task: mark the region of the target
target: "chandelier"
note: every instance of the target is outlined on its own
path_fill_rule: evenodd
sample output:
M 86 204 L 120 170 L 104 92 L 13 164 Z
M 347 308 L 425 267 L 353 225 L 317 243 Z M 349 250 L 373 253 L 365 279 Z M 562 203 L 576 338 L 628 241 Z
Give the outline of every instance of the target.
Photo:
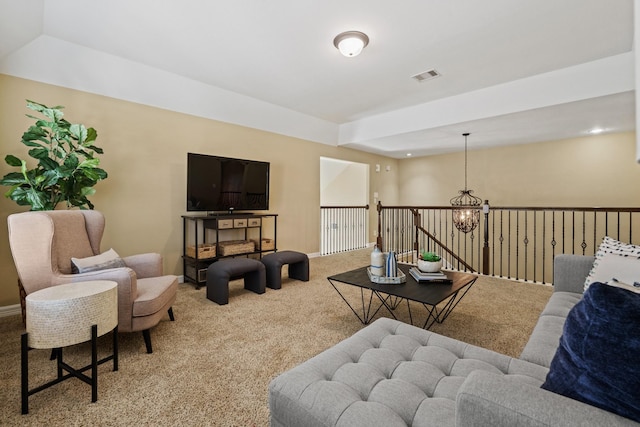
M 479 223 L 480 219 L 480 211 L 482 204 L 482 199 L 472 195 L 473 190 L 467 190 L 467 138 L 470 133 L 464 133 L 463 135 L 465 139 L 465 185 L 464 190 L 459 190 L 459 195 L 451 199 L 450 202 L 453 208 L 452 211 L 453 222 L 456 228 L 463 233 L 467 233 L 475 229 Z

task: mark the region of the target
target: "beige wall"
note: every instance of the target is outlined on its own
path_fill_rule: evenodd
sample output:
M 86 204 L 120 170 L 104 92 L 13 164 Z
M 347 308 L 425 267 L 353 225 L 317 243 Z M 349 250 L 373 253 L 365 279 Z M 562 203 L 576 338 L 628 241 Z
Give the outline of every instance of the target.
M 271 212 L 278 214 L 278 247 L 313 253 L 319 251 L 320 156 L 370 164 L 369 204 L 373 204 L 372 193 L 378 192 L 383 205 L 447 205 L 451 197 L 464 187 L 464 153 L 397 160 L 274 134 L 12 77 L 0 74 L 0 158 L 10 153 L 26 157 L 26 148 L 20 142 L 20 136 L 33 121 L 26 116 L 25 98 L 51 105 L 65 105 L 69 121 L 95 126 L 99 135 L 97 144 L 103 148 L 102 165 L 110 177 L 96 186 L 97 194 L 91 198 L 97 209 L 105 213 L 107 224 L 102 250 L 113 247 L 122 255 L 151 251 L 163 253 L 166 271 L 181 275 L 182 224 L 180 216 L 185 214 L 186 152 L 194 152 L 271 161 Z M 635 161 L 635 134 L 624 133 L 515 146 L 469 151 L 469 187 L 496 206 L 640 206 L 640 195 L 635 186 L 640 180 L 640 167 Z M 6 226 L 0 227 L 0 307 L 18 303 L 17 279 L 8 245 Z M 5 225 L 8 214 L 25 210 L 3 196 L 0 200 L 1 221 Z M 374 234 L 376 213 L 372 208 L 370 231 Z M 1 176 L 13 170 L 2 162 L 0 168 Z M 375 164 L 381 164 L 381 172 L 375 173 Z
M 182 226 L 181 215 L 186 214 L 186 153 L 191 152 L 252 159 L 271 162 L 270 212 L 278 214 L 278 247 L 310 253 L 319 252 L 320 185 L 319 178 L 320 156 L 371 164 L 381 163 L 397 165 L 395 160 L 343 148 L 320 144 L 248 128 L 196 117 L 8 76 L 0 74 L 0 158 L 10 153 L 26 158 L 26 148 L 20 142 L 20 137 L 32 122 L 26 115 L 25 98 L 49 105 L 64 105 L 67 120 L 95 127 L 98 132 L 97 145 L 105 149 L 100 163 L 110 177 L 96 186 L 97 192 L 91 199 L 97 209 L 105 214 L 107 223 L 102 249 L 114 248 L 123 256 L 150 251 L 160 252 L 164 257 L 165 271 L 181 275 Z M 18 303 L 17 277 L 9 249 L 6 226 L 0 226 L 0 307 Z M 396 172 L 382 177 L 371 172 L 370 187 L 389 200 L 397 200 Z M 9 214 L 25 210 L 3 196 L 0 200 L 1 221 L 4 225 Z M 2 161 L 0 175 L 14 170 Z M 375 221 L 375 210 L 371 209 L 371 218 Z
M 320 198 L 322 206 L 363 206 L 369 203 L 368 179 L 362 177 L 368 177 L 370 167 L 366 164 L 351 162 L 340 161 L 333 159 L 323 158 L 321 162 L 321 189 Z
M 635 159 L 635 133 L 618 133 L 522 145 L 468 151 L 468 188 L 474 190 L 474 195 L 489 200 L 492 206 L 514 206 L 609 207 L 640 206 L 640 192 L 637 188 L 640 178 L 640 168 Z M 404 159 L 399 162 L 399 174 L 400 204 L 425 205 L 448 205 L 451 197 L 464 187 L 464 152 L 413 159 Z

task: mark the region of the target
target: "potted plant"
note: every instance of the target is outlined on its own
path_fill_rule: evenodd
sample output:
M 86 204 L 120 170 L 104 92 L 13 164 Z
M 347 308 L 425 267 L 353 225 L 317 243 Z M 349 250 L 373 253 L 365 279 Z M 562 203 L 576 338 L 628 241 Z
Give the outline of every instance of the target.
M 418 269 L 423 272 L 430 273 L 434 273 L 440 271 L 442 267 L 442 261 L 440 256 L 433 252 L 423 251 L 419 254 L 418 265 Z
M 93 205 L 86 197 L 95 194 L 94 185 L 99 181 L 107 178 L 107 173 L 99 167 L 99 159 L 94 155 L 103 153 L 102 149 L 94 145 L 97 135 L 95 128 L 87 128 L 81 124 L 72 124 L 63 118 L 62 106 L 51 107 L 27 100 L 27 108 L 40 113 L 44 118 L 26 115 L 36 121 L 22 136 L 21 142 L 29 148 L 28 155 L 39 162 L 34 168 L 29 169 L 26 161 L 10 154 L 5 157 L 5 162 L 12 167 L 19 167 L 20 171 L 6 174 L 0 181 L 0 185 L 12 187 L 4 194 L 19 205 L 30 206 L 32 210 L 54 210 L 59 203 L 65 202 L 67 208 L 75 206 L 84 209 L 93 209 Z

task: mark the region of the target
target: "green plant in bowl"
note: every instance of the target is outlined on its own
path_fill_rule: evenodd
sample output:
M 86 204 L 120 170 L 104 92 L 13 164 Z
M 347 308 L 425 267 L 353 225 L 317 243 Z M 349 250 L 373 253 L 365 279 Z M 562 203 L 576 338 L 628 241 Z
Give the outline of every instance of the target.
M 435 273 L 440 271 L 442 267 L 442 261 L 440 256 L 433 252 L 426 251 L 422 251 L 419 256 L 419 259 L 417 263 L 418 269 L 423 272 L 430 273 Z
M 420 255 L 420 259 L 430 262 L 437 262 L 441 260 L 441 257 L 436 254 L 435 252 L 423 251 Z

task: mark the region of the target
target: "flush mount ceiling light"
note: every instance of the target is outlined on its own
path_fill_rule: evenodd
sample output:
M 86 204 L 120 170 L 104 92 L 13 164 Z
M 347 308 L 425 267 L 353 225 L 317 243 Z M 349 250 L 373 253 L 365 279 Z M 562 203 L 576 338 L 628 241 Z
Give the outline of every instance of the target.
M 360 54 L 364 48 L 368 45 L 369 39 L 367 35 L 358 31 L 347 31 L 337 35 L 333 42 L 335 47 L 346 57 L 354 57 Z

